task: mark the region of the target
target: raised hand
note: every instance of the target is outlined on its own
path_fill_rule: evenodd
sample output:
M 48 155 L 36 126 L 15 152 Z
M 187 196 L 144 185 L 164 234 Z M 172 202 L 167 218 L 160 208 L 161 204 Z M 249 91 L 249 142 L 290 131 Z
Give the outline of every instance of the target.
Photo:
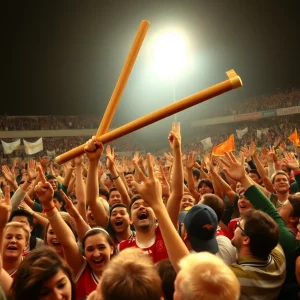
M 19 208 L 21 208 L 27 211 L 31 214 L 34 214 L 34 212 L 27 204 L 24 200 L 22 200 L 19 206 Z
M 108 169 L 109 169 L 113 168 L 115 164 L 115 160 L 116 156 L 115 157 L 114 149 L 112 148 L 108 145 L 106 148 L 106 160 L 107 158 L 106 163 Z
M 34 180 L 38 175 L 38 173 L 36 171 L 36 161 L 32 159 L 28 160 L 27 166 L 27 170 L 28 178 L 30 181 Z
M 98 162 L 100 158 L 104 148 L 102 143 L 97 140 L 95 136 L 93 136 L 85 145 L 84 150 L 90 162 Z
M 160 172 L 161 176 L 159 177 L 162 187 L 162 196 L 169 196 L 170 194 L 170 187 L 169 183 L 167 179 L 167 177 L 163 169 L 162 165 L 160 165 Z
M 0 228 L 3 229 L 6 225 L 8 221 L 12 208 L 10 200 L 10 187 L 7 185 L 4 190 L 4 196 L 3 198 L 1 194 L 0 197 Z
M 161 207 L 162 204 L 163 206 L 162 197 L 162 187 L 160 182 L 158 178 L 155 177 L 153 167 L 151 161 L 151 155 L 148 153 L 146 157 L 148 171 L 149 173 L 149 177 L 146 177 L 136 164 L 136 168 L 137 167 L 139 172 L 142 179 L 142 183 L 132 182 L 131 184 L 137 189 L 139 193 L 142 197 L 153 209 Z
M 65 208 L 70 215 L 75 219 L 76 219 L 76 218 L 79 214 L 78 210 L 76 209 L 71 200 L 61 189 L 60 192 L 60 193 L 63 198 L 65 202 Z
M 299 163 L 297 159 L 293 153 L 291 153 L 285 152 L 285 158 L 283 159 L 282 160 L 283 163 L 287 165 L 290 169 L 294 170 L 294 171 L 299 169 Z
M 50 183 L 46 181 L 44 174 L 41 168 L 42 167 L 38 167 L 38 170 L 40 178 L 41 181 L 35 186 L 34 190 L 41 203 L 42 203 L 44 208 L 50 208 L 54 206 L 53 201 L 53 196 L 54 192 L 52 187 Z
M 179 149 L 181 146 L 181 138 L 180 127 L 180 123 L 175 124 L 173 121 L 172 125 L 172 129 L 170 133 L 169 134 L 168 138 L 170 146 L 173 151 L 176 149 Z
M 241 151 L 244 155 L 248 161 L 250 161 L 252 156 L 251 157 L 250 146 L 249 148 L 245 146 L 243 147 L 241 147 Z
M 244 154 L 242 153 L 240 162 L 238 162 L 234 155 L 230 152 L 225 152 L 225 155 L 227 159 L 226 162 L 222 157 L 221 160 L 226 166 L 226 168 L 224 168 L 224 172 L 235 181 L 241 181 L 246 175 L 244 165 Z
M 83 161 L 83 157 L 81 156 L 77 157 L 74 159 L 74 162 L 75 166 L 81 166 Z
M 186 161 L 186 167 L 187 169 L 191 169 L 195 166 L 196 162 L 196 152 L 192 152 L 194 151 L 190 152 Z
M 13 172 L 9 169 L 7 165 L 3 165 L 2 168 L 2 172 L 4 176 L 8 183 L 13 184 L 15 181 L 15 174 L 13 170 Z

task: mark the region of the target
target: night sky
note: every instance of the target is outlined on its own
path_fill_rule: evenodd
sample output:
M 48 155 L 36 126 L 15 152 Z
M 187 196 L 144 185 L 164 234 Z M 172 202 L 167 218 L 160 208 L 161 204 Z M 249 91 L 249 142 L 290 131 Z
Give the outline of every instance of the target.
M 4 55 L 1 62 L 3 75 L 2 86 L 1 114 L 16 115 L 47 115 L 102 114 L 109 100 L 141 20 L 146 18 L 151 25 L 143 45 L 117 112 L 116 118 L 121 124 L 172 102 L 172 96 L 169 84 L 153 77 L 147 66 L 151 37 L 164 28 L 178 28 L 186 33 L 192 68 L 179 76 L 176 80 L 176 95 L 178 99 L 226 79 L 225 72 L 233 68 L 241 77 L 244 83 L 243 89 L 221 99 L 241 100 L 245 98 L 295 87 L 300 88 L 300 2 L 295 0 L 276 1 L 260 0 L 205 0 L 189 0 L 173 1 L 143 0 L 69 1 L 63 0 L 27 1 L 7 1 L 1 4 Z

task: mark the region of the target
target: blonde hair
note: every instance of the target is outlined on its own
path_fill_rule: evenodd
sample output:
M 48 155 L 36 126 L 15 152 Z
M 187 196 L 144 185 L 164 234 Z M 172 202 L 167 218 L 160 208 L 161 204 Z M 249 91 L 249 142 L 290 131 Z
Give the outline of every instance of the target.
M 130 248 L 123 251 L 111 260 L 101 276 L 100 288 L 103 300 L 125 299 L 138 300 L 142 299 L 155 300 L 160 300 L 162 296 L 161 281 L 157 271 L 152 261 L 146 253 L 139 249 Z
M 234 300 L 239 299 L 240 293 L 240 285 L 238 279 L 230 268 L 218 257 L 208 252 L 200 252 L 191 254 L 182 259 L 179 264 L 181 271 L 182 279 L 179 284 L 179 288 L 183 299 L 188 300 L 192 300 L 196 299 L 201 300 L 207 300 L 211 299 L 218 300 Z
M 28 242 L 30 238 L 30 234 L 29 230 L 25 227 L 23 223 L 17 222 L 11 222 L 7 223 L 5 227 L 5 231 L 9 228 L 11 227 L 19 229 L 22 229 L 25 233 L 25 238 L 26 242 Z

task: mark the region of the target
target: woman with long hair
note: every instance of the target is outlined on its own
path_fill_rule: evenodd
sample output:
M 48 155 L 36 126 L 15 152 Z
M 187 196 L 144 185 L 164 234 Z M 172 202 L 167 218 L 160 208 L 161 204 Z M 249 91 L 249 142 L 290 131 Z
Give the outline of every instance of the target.
M 59 299 L 72 300 L 76 300 L 76 289 L 74 281 L 72 277 L 72 272 L 66 263 L 54 250 L 49 247 L 45 246 L 29 253 L 29 254 L 21 264 L 17 272 L 10 291 L 10 295 L 13 300 L 21 300 L 25 299 L 38 300 L 54 300 Z
M 104 269 L 114 252 L 114 244 L 108 233 L 103 228 L 94 228 L 88 231 L 83 238 L 82 242 L 84 257 L 82 254 L 76 242 L 74 235 L 69 227 L 62 218 L 55 206 L 53 202 L 53 190 L 50 184 L 46 180 L 40 168 L 39 170 L 41 181 L 35 188 L 36 194 L 43 205 L 44 211 L 47 215 L 50 224 L 62 246 L 65 256 L 66 261 L 72 270 L 77 284 L 77 299 L 81 299 L 87 297 L 96 287 Z

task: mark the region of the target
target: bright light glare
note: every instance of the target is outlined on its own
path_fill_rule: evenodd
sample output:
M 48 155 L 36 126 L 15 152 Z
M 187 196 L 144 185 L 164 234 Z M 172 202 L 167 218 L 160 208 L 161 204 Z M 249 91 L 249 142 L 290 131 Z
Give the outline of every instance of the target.
M 168 32 L 162 35 L 161 35 L 154 40 L 154 60 L 156 72 L 163 77 L 169 77 L 174 76 L 183 69 L 186 64 L 187 59 L 186 54 L 186 46 L 185 41 L 182 35 L 177 32 Z

